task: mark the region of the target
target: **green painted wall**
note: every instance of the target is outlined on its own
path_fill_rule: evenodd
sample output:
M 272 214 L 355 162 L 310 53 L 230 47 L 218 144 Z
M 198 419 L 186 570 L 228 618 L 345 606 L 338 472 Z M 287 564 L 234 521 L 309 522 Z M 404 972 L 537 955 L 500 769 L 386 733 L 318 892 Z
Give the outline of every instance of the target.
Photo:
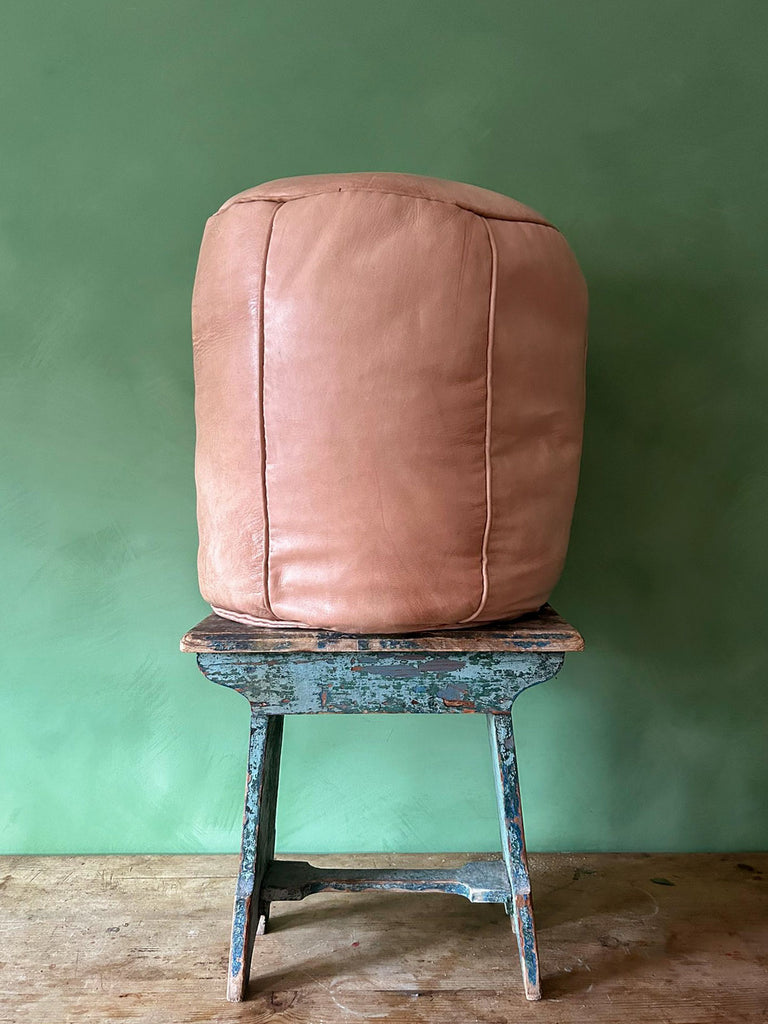
M 336 0 L 262 2 L 18 0 L 5 10 L 0 70 L 6 86 L 0 112 L 0 264 L 3 276 L 1 585 L 3 596 L 0 841 L 3 850 L 28 852 L 225 851 L 237 846 L 248 718 L 246 702 L 199 677 L 192 657 L 177 654 L 178 636 L 206 612 L 196 587 L 189 301 L 204 218 L 230 194 L 271 177 L 322 171 L 392 169 L 465 180 L 506 192 L 544 211 L 564 229 L 583 265 L 592 296 L 589 408 L 582 482 L 569 562 L 555 602 L 588 636 L 588 653 L 571 657 L 559 679 L 522 697 L 517 716 L 529 839 L 533 849 L 750 849 L 768 843 L 766 792 L 766 335 L 765 90 L 765 3 L 702 0 L 467 2 Z M 491 849 L 497 839 L 483 722 L 470 717 L 326 719 L 288 723 L 278 842 L 284 851 Z

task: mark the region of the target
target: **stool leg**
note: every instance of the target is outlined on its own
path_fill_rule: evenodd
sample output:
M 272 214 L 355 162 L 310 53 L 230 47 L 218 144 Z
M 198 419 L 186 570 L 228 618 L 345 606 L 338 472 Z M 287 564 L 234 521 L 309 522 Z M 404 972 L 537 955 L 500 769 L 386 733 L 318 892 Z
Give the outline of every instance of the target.
M 267 868 L 274 855 L 275 821 L 283 724 L 283 717 L 259 714 L 254 708 L 252 712 L 240 863 L 234 907 L 227 990 L 227 1000 L 242 1001 L 247 990 L 254 936 L 265 932 L 270 907 L 260 899 L 261 883 Z
M 505 907 L 511 918 L 516 936 L 526 998 L 530 1000 L 537 1000 L 541 998 L 537 945 L 525 844 L 515 748 L 511 714 L 487 715 L 493 760 L 503 855 L 512 891 L 512 898 Z

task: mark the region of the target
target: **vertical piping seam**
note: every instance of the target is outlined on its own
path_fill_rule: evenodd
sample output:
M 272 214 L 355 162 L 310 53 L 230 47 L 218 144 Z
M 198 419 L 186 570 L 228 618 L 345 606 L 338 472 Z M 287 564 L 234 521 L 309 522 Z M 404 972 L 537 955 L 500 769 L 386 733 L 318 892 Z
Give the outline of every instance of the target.
M 495 326 L 498 257 L 496 243 L 491 229 L 486 218 L 481 218 L 487 234 L 491 253 L 491 272 L 486 351 L 486 402 L 484 456 L 486 515 L 481 550 L 481 564 L 482 586 L 480 601 L 476 610 L 467 618 L 460 620 L 460 624 L 471 622 L 481 614 L 487 601 L 489 590 L 488 567 L 488 550 L 492 516 L 491 469 L 492 388 L 492 363 Z
M 270 556 L 270 520 L 267 481 L 267 453 L 266 420 L 264 404 L 265 338 L 265 296 L 268 259 L 274 224 L 277 213 L 283 204 L 277 203 L 270 222 L 266 240 L 261 278 L 259 303 L 261 312 L 259 336 L 259 390 L 260 412 L 261 476 L 264 517 L 264 550 L 262 574 L 264 605 L 269 614 L 274 617 L 274 613 L 271 606 L 269 590 Z

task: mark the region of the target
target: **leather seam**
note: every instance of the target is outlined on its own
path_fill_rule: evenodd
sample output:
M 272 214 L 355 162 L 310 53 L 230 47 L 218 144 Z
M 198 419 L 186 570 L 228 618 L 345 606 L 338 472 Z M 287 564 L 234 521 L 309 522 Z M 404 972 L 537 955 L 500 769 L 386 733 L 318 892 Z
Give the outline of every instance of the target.
M 495 240 L 487 219 L 483 217 L 482 221 L 487 234 L 491 257 L 491 271 L 486 349 L 486 407 L 484 447 L 484 470 L 486 513 L 481 548 L 481 570 L 482 586 L 480 600 L 477 608 L 469 617 L 460 620 L 461 624 L 473 621 L 481 614 L 487 602 L 489 590 L 488 561 L 489 540 L 492 521 L 492 489 L 491 446 L 493 382 L 493 350 L 495 330 L 497 283 L 498 271 L 498 255 Z
M 260 306 L 261 310 L 259 348 L 259 377 L 260 409 L 261 472 L 262 494 L 264 513 L 264 549 L 262 573 L 264 606 L 268 613 L 274 617 L 269 594 L 271 541 L 270 534 L 270 518 L 267 479 L 267 442 L 266 417 L 264 399 L 265 387 L 266 323 L 265 295 L 269 253 L 276 216 L 283 204 L 277 203 L 270 222 L 266 240 L 260 284 Z
M 219 208 L 213 216 L 222 213 L 236 205 L 254 202 L 274 202 L 282 205 L 304 199 L 309 199 L 324 195 L 357 192 L 385 195 L 393 195 L 401 197 L 452 206 L 466 211 L 483 220 L 498 220 L 508 223 L 528 223 L 548 228 L 560 232 L 558 228 L 543 218 L 513 216 L 507 217 L 482 213 L 466 205 L 448 200 L 425 196 L 417 196 L 392 190 L 357 187 L 352 188 L 334 189 L 308 193 L 304 195 L 287 197 L 272 197 L 264 195 L 242 198 L 234 198 L 228 201 Z

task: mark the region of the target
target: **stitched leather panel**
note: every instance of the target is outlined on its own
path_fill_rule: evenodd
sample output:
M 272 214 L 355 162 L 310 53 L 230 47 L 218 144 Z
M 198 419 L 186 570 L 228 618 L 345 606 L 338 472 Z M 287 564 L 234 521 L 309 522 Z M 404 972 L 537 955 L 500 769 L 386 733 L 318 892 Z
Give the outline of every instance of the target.
M 232 205 L 258 200 L 283 201 L 331 192 L 356 191 L 393 194 L 454 205 L 483 216 L 501 219 L 547 224 L 547 220 L 535 211 L 508 197 L 474 185 L 414 175 L 389 173 L 355 173 L 306 176 L 275 180 L 247 190 L 233 197 L 222 206 L 222 212 Z
M 482 221 L 458 207 L 390 194 L 335 193 L 286 202 L 275 219 L 265 289 L 264 406 L 270 522 L 269 592 L 275 616 L 351 631 L 390 631 L 459 620 L 476 609 L 481 593 L 480 557 L 486 516 L 484 453 L 488 303 L 491 270 L 487 237 Z
M 259 350 L 262 325 L 259 296 L 270 229 L 277 203 L 261 202 L 209 219 L 203 239 L 193 293 L 192 316 L 197 434 L 195 464 L 199 534 L 198 572 L 202 596 L 211 603 L 261 617 L 271 617 L 264 595 L 265 526 L 263 501 Z
M 584 369 L 587 298 L 583 277 L 562 235 L 533 224 L 488 221 L 498 249 L 498 277 L 493 371 L 495 384 L 491 437 L 493 512 L 488 548 L 489 594 L 479 622 L 518 615 L 538 608 L 546 601 L 560 575 L 565 558 L 578 479 L 584 411 Z

